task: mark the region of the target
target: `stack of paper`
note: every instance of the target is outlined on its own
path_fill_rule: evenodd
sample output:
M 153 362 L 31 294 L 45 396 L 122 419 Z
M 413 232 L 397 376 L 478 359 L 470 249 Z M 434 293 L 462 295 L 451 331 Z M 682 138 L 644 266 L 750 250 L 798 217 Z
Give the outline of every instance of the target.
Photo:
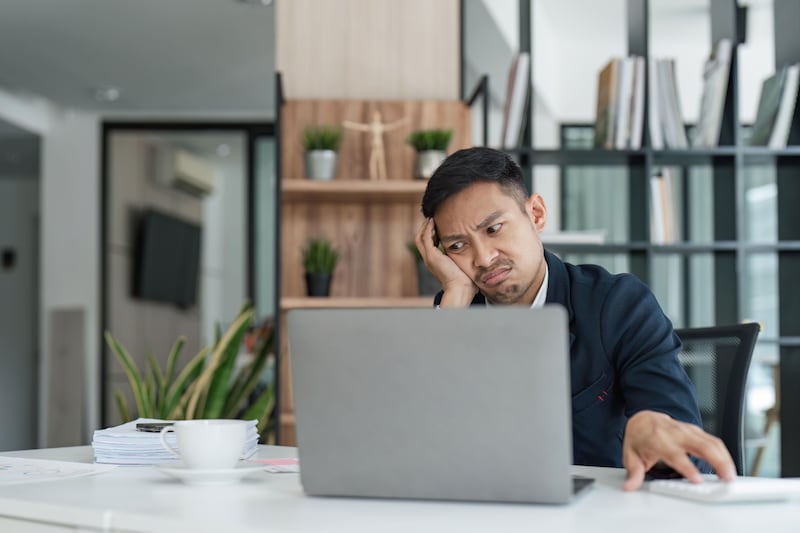
M 101 430 L 96 430 L 93 435 L 92 446 L 94 450 L 96 463 L 135 465 L 156 464 L 176 460 L 176 457 L 162 446 L 159 433 L 136 431 L 136 424 L 147 422 L 168 422 L 163 420 L 144 418 L 140 418 L 122 425 Z M 259 437 L 256 426 L 257 421 L 253 420 L 251 425 L 248 429 L 248 436 L 244 449 L 243 457 L 248 457 L 255 453 Z M 166 441 L 173 447 L 177 446 L 176 437 L 173 431 L 166 434 Z

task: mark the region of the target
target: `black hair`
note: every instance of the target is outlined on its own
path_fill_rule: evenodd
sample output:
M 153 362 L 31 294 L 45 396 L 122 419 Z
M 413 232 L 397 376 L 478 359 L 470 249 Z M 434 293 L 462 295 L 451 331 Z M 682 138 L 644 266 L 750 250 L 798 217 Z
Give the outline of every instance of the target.
M 529 195 L 523 181 L 520 167 L 509 155 L 501 151 L 484 147 L 474 147 L 460 150 L 447 157 L 430 178 L 422 202 L 422 213 L 427 218 L 433 217 L 442 202 L 477 182 L 497 183 L 503 192 L 515 199 L 522 209 Z

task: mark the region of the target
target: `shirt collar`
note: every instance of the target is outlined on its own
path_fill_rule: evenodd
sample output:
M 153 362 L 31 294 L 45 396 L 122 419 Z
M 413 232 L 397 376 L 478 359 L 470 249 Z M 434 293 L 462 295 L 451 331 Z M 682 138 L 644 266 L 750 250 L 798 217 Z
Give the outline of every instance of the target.
M 542 308 L 546 302 L 546 298 L 549 281 L 549 268 L 545 261 L 545 275 L 541 286 L 531 306 L 532 309 Z

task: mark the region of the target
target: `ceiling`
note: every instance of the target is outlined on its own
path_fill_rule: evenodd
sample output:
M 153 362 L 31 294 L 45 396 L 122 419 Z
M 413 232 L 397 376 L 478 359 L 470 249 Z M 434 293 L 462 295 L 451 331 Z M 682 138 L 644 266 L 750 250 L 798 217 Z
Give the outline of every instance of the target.
M 259 0 L 0 0 L 0 89 L 37 95 L 67 107 L 103 113 L 209 116 L 217 115 L 271 119 L 274 115 L 274 5 L 270 0 L 266 6 Z M 122 93 L 114 103 L 98 101 L 95 96 L 96 89 L 109 86 L 118 87 Z
M 275 2 L 283 0 L 0 0 L 0 90 L 43 97 L 62 106 L 113 116 L 167 119 L 175 117 L 269 120 L 274 119 Z M 601 10 L 601 19 L 579 16 L 596 0 L 535 0 L 543 3 L 563 42 L 581 42 L 590 34 L 594 42 L 604 38 L 598 28 L 612 27 L 611 33 L 619 32 L 625 0 L 612 2 L 618 9 Z M 38 138 L 4 126 L 0 119 L 0 173 L 11 164 L 18 173 L 20 161 L 38 157 Z M 652 18 L 680 20 L 707 11 L 710 0 L 651 0 Z M 99 88 L 118 87 L 121 95 L 115 103 L 96 100 L 95 93 Z M 480 0 L 497 9 L 516 13 L 517 0 Z M 769 4 L 773 0 L 740 0 L 751 7 Z M 516 23 L 515 16 L 502 18 L 505 26 Z M 12 138 L 28 144 L 9 144 Z M 614 25 L 604 18 L 614 18 Z

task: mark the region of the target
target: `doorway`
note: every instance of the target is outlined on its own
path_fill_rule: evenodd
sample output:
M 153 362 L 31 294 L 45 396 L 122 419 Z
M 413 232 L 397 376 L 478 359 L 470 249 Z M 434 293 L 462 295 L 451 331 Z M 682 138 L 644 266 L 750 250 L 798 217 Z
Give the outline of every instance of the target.
M 191 124 L 107 123 L 103 125 L 102 306 L 102 329 L 110 332 L 126 346 L 141 366 L 147 354 L 153 354 L 162 364 L 176 338 L 181 335 L 187 337 L 180 366 L 213 341 L 217 325 L 224 331 L 246 301 L 254 303 L 257 321 L 262 322 L 273 318 L 276 278 L 274 262 L 277 230 L 274 127 L 270 124 Z M 192 226 L 200 235 L 200 251 L 193 260 L 198 266 L 197 280 L 193 283 L 191 300 L 178 302 L 137 292 L 134 281 L 137 265 L 137 229 L 145 212 L 154 212 Z M 127 378 L 111 352 L 103 343 L 101 365 L 102 425 L 106 427 L 120 423 L 114 390 L 130 393 Z M 164 174 L 163 158 L 173 158 L 179 153 L 207 169 L 211 178 L 198 187 L 176 182 L 176 172 Z

